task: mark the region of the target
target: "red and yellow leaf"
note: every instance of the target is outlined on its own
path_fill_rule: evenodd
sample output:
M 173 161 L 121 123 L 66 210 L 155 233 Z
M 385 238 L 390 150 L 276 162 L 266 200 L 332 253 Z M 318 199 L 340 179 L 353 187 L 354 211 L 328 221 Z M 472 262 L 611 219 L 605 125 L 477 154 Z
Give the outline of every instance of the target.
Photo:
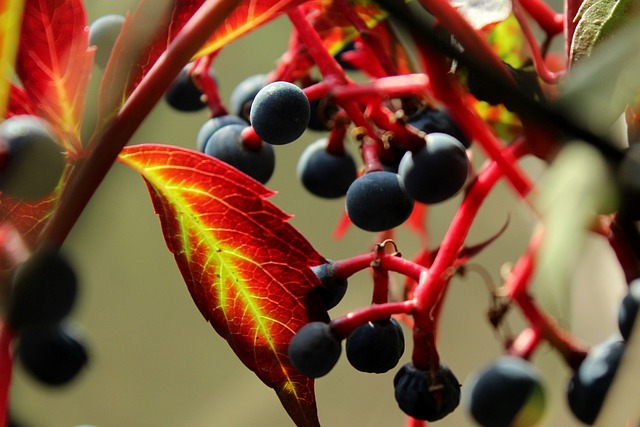
M 87 86 L 92 66 L 93 51 L 88 50 L 88 35 L 85 10 L 81 0 L 26 0 L 25 4 L 16 69 L 26 93 L 38 111 L 38 115 L 50 121 L 55 128 L 69 139 L 63 142 L 68 150 L 80 147 L 80 128 Z
M 203 154 L 181 148 L 159 145 L 140 145 L 124 148 L 119 160 L 140 173 L 148 185 L 155 209 L 159 216 L 167 245 L 174 255 L 193 299 L 203 316 L 229 344 L 240 360 L 268 386 L 274 388 L 286 410 L 298 426 L 318 426 L 313 381 L 294 370 L 287 357 L 287 347 L 294 333 L 305 324 L 314 320 L 328 321 L 328 315 L 312 289 L 320 283 L 309 267 L 325 261 L 288 222 L 289 216 L 265 199 L 274 193 L 227 164 Z
M 12 81 L 14 72 L 14 65 L 16 57 L 24 0 L 0 0 L 0 118 L 4 117 L 9 100 L 10 81 Z

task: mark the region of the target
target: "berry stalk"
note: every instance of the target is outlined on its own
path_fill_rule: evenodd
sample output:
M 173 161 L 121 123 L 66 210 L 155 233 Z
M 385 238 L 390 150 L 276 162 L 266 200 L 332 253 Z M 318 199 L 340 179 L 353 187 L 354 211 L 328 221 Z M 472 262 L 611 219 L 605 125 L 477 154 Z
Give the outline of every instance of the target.
M 332 332 L 340 339 L 346 339 L 356 328 L 365 323 L 387 318 L 393 315 L 400 314 L 411 314 L 415 306 L 414 301 L 410 301 L 383 303 L 385 304 L 375 304 L 355 310 L 343 316 L 337 317 L 330 322 Z
M 547 3 L 542 0 L 518 0 L 520 4 L 537 23 L 546 34 L 550 38 L 562 33 L 565 28 L 565 15 L 561 13 L 558 13 L 550 7 Z

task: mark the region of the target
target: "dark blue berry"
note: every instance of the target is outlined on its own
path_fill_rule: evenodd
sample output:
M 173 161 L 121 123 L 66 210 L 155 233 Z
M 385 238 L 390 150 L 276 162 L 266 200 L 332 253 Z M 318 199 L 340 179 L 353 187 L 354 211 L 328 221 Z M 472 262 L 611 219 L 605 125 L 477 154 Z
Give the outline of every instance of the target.
M 231 165 L 260 182 L 265 183 L 269 180 L 273 173 L 275 168 L 275 156 L 273 148 L 270 144 L 262 143 L 258 150 L 251 149 L 243 143 L 241 133 L 248 125 L 243 125 L 231 124 L 220 129 L 213 134 L 206 143 L 204 153 L 219 159 Z
M 459 404 L 461 395 L 460 384 L 454 374 L 446 365 L 442 365 L 432 370 L 419 370 L 410 362 L 402 367 L 396 375 L 394 379 L 395 397 L 400 409 L 408 415 L 416 419 L 430 421 L 440 420 L 455 410 Z
M 94 59 L 96 64 L 103 68 L 105 68 L 110 58 L 113 47 L 120 33 L 125 20 L 124 16 L 116 14 L 109 14 L 101 17 L 95 20 L 89 27 L 89 45 L 96 47 Z
M 10 196 L 31 200 L 43 199 L 54 191 L 64 171 L 65 163 L 62 150 L 57 144 L 54 138 L 54 134 L 47 122 L 35 116 L 23 115 L 17 115 L 5 120 L 0 125 L 0 175 L 0 191 Z
M 352 156 L 346 151 L 341 155 L 336 155 L 327 151 L 327 139 L 325 138 L 314 142 L 305 148 L 298 162 L 297 169 L 297 174 L 304 187 L 311 193 L 319 197 L 328 198 L 336 198 L 344 196 L 352 182 L 357 178 L 357 168 Z
M 312 267 L 312 271 L 316 274 L 323 286 L 317 288 L 318 293 L 325 304 L 327 309 L 328 310 L 335 307 L 343 298 L 348 288 L 348 280 L 336 277 L 334 262 L 331 260 L 327 260 L 327 263 Z
M 483 427 L 507 427 L 515 425 L 523 427 L 532 427 L 541 419 L 545 404 L 544 390 L 541 376 L 532 364 L 520 358 L 512 356 L 503 356 L 477 374 L 465 386 L 466 393 L 465 400 L 469 411 L 474 419 Z
M 337 106 L 329 101 L 328 98 L 318 98 L 310 101 L 310 118 L 307 127 L 312 130 L 317 131 L 327 131 L 331 129 L 330 125 L 336 112 L 339 110 Z
M 57 322 L 63 319 L 70 311 L 74 304 L 77 292 L 77 280 L 74 270 L 56 248 L 43 247 L 33 254 L 29 259 L 19 266 L 13 278 L 9 300 L 7 315 L 7 321 L 15 330 L 19 330 L 27 326 Z
M 428 134 L 433 133 L 444 133 L 452 136 L 455 138 L 466 148 L 470 147 L 471 142 L 460 129 L 449 113 L 445 110 L 430 108 L 426 108 L 411 115 L 408 120 L 408 123 L 415 128 Z
M 428 204 L 432 204 L 442 202 L 452 197 L 460 191 L 466 182 L 469 171 L 469 161 L 464 148 L 458 140 L 449 135 L 441 133 L 433 133 L 426 137 L 426 146 L 414 152 L 406 152 L 399 166 L 399 174 L 402 178 L 408 194 L 416 200 Z
M 391 229 L 403 223 L 411 215 L 415 201 L 406 193 L 404 184 L 397 174 L 385 171 L 374 171 L 365 174 L 356 179 L 348 189 L 346 197 L 346 212 L 352 223 L 363 230 L 375 232 Z
M 196 141 L 196 146 L 199 152 L 203 152 L 207 141 L 215 132 L 223 127 L 231 124 L 248 125 L 248 122 L 238 116 L 229 114 L 208 119 L 199 130 Z
M 77 327 L 69 322 L 64 322 L 42 326 L 35 326 L 23 329 L 20 334 L 17 349 L 18 358 L 26 371 L 42 383 L 53 386 L 58 386 L 66 384 L 74 378 L 88 362 L 88 355 L 85 343 Z
M 384 373 L 395 367 L 404 352 L 405 347 L 404 336 L 401 328 L 399 324 L 394 318 L 382 321 L 369 322 L 358 327 L 349 335 L 346 341 L 346 355 L 351 365 L 356 369 L 362 372 L 375 373 Z
M 304 326 L 295 334 L 288 347 L 288 356 L 293 367 L 301 373 L 309 377 L 316 378 L 326 375 L 336 364 L 340 356 L 342 350 L 340 341 L 336 338 L 332 332 L 329 324 L 321 322 L 313 322 Z
M 266 75 L 262 74 L 257 74 L 249 77 L 244 80 L 235 87 L 231 94 L 229 104 L 229 112 L 244 119 L 248 122 L 250 115 L 251 105 L 258 92 L 267 84 Z
M 282 81 L 278 81 L 267 85 L 258 92 L 251 105 L 250 122 L 258 136 L 264 141 L 270 144 L 279 145 L 288 144 L 299 138 L 305 132 L 310 116 L 310 107 L 308 99 L 302 90 L 294 84 Z
M 187 65 L 179 74 L 174 81 L 165 94 L 165 99 L 170 106 L 179 111 L 188 112 L 192 112 L 202 110 L 206 108 L 207 104 L 202 92 L 197 86 L 189 73 L 190 65 Z
M 619 365 L 624 353 L 625 346 L 623 341 L 611 339 L 592 348 L 587 357 L 574 374 L 569 383 L 567 393 L 569 407 L 574 415 L 585 424 L 592 425 L 596 420 L 609 389 L 612 383 Z

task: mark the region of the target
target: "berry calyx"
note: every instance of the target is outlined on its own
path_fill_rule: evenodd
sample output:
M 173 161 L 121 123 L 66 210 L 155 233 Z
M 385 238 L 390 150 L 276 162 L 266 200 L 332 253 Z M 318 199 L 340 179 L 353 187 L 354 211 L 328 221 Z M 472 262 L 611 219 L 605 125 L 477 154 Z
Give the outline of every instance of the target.
M 288 346 L 288 355 L 291 363 L 296 370 L 305 375 L 312 378 L 317 378 L 326 375 L 336 364 L 340 356 L 342 348 L 340 342 L 332 332 L 329 324 L 321 322 L 312 322 L 302 327 L 295 335 Z

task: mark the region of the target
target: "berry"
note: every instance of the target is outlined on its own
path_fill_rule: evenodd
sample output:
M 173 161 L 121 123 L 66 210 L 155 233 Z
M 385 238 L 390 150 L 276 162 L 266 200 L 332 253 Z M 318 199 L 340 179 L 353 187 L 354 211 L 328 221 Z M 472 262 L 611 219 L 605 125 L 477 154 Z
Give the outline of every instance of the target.
M 207 107 L 202 91 L 196 85 L 189 72 L 191 65 L 187 64 L 181 71 L 169 88 L 165 94 L 165 99 L 170 106 L 179 111 L 188 112 L 192 112 L 201 110 Z
M 397 174 L 385 171 L 374 171 L 365 174 L 356 179 L 349 188 L 346 195 L 346 212 L 352 223 L 363 230 L 375 232 L 391 229 L 403 223 L 410 215 L 413 209 L 414 201 L 406 192 L 403 182 Z
M 251 105 L 258 92 L 265 86 L 267 82 L 266 78 L 267 76 L 263 74 L 257 74 L 249 77 L 244 80 L 237 86 L 233 90 L 230 97 L 229 108 L 229 112 L 242 118 L 249 122 L 249 120 Z
M 311 193 L 319 197 L 328 198 L 336 198 L 344 196 L 352 182 L 357 178 L 357 168 L 352 156 L 346 151 L 341 155 L 336 155 L 327 151 L 327 146 L 328 140 L 324 138 L 318 140 L 306 147 L 298 161 L 297 170 L 298 177 L 306 189 Z
M 312 270 L 324 286 L 318 287 L 316 288 L 323 302 L 325 303 L 327 310 L 335 307 L 343 298 L 347 290 L 349 280 L 336 277 L 334 263 L 332 260 L 327 260 L 327 263 L 312 267 Z
M 619 329 L 624 340 L 626 341 L 630 336 L 637 317 L 638 309 L 640 305 L 640 279 L 635 279 L 629 286 L 627 295 L 622 300 L 618 313 L 618 321 Z
M 110 58 L 113 47 L 120 33 L 125 20 L 124 16 L 116 14 L 109 14 L 101 17 L 95 20 L 89 27 L 89 45 L 96 47 L 94 59 L 96 64 L 103 68 L 105 68 Z
M 541 418 L 545 403 L 545 399 L 541 376 L 532 364 L 518 357 L 510 356 L 503 356 L 471 379 L 466 388 L 468 394 L 465 399 L 469 410 L 473 418 L 483 427 L 507 427 L 511 426 L 526 427 L 534 426 Z
M 336 364 L 341 354 L 341 343 L 334 335 L 329 324 L 321 322 L 312 322 L 302 327 L 294 336 L 289 345 L 288 354 L 291 363 L 296 370 L 309 377 L 316 378 L 326 375 Z
M 262 143 L 258 150 L 251 149 L 243 143 L 241 133 L 247 126 L 245 125 L 230 124 L 218 130 L 210 137 L 205 146 L 204 153 L 217 158 L 231 165 L 260 182 L 264 184 L 269 180 L 272 175 L 275 168 L 275 156 L 273 148 L 270 144 Z
M 203 126 L 200 129 L 197 136 L 196 144 L 198 151 L 203 152 L 207 141 L 216 131 L 230 124 L 246 125 L 249 123 L 238 116 L 228 114 L 212 118 L 211 118 L 205 122 Z
M 384 373 L 395 367 L 404 352 L 405 344 L 402 329 L 399 324 L 394 318 L 382 321 L 369 322 L 356 328 L 348 337 L 346 341 L 346 354 L 349 361 L 353 367 L 362 372 L 375 373 Z
M 18 115 L 5 120 L 0 125 L 0 191 L 8 195 L 25 199 L 36 200 L 42 199 L 54 191 L 64 170 L 65 164 L 62 151 L 55 141 L 53 132 L 47 122 L 35 116 L 25 115 Z
M 466 182 L 469 171 L 469 161 L 464 148 L 460 142 L 452 136 L 441 133 L 433 133 L 426 136 L 426 145 L 417 151 L 405 153 L 400 163 L 399 173 L 406 187 L 407 193 L 416 200 L 428 204 L 432 204 L 442 202 L 452 197 L 460 191 Z
M 7 322 L 16 330 L 37 324 L 55 323 L 63 319 L 70 311 L 75 301 L 77 290 L 77 282 L 74 270 L 62 255 L 54 248 L 42 248 L 36 252 L 16 270 L 12 284 L 7 315 Z
M 415 128 L 428 134 L 433 133 L 444 133 L 450 135 L 458 140 L 465 148 L 469 148 L 471 143 L 461 130 L 447 111 L 438 109 L 427 108 L 414 113 L 409 118 L 408 123 Z
M 416 419 L 430 421 L 440 420 L 453 411 L 460 404 L 460 385 L 456 377 L 446 365 L 440 365 L 436 370 L 418 370 L 411 361 L 402 367 L 394 378 L 395 397 L 400 409 L 408 415 Z
M 24 329 L 20 334 L 17 349 L 19 360 L 29 373 L 44 384 L 55 386 L 66 384 L 75 377 L 88 361 L 88 355 L 84 340 L 80 334 L 77 326 L 69 322 L 64 322 L 42 326 L 36 326 Z
M 573 414 L 581 421 L 586 424 L 591 425 L 595 422 L 609 388 L 612 383 L 624 351 L 625 346 L 623 341 L 612 339 L 593 347 L 571 379 L 568 386 L 567 394 L 569 406 Z
M 333 117 L 338 110 L 336 104 L 329 102 L 328 98 L 324 97 L 322 98 L 318 98 L 310 101 L 310 118 L 307 127 L 312 130 L 317 131 L 326 131 L 330 130 L 330 123 Z
M 310 107 L 308 99 L 302 90 L 294 84 L 282 81 L 278 81 L 267 85 L 258 92 L 251 105 L 250 116 L 250 122 L 256 132 L 264 142 L 276 145 L 283 145 L 292 142 L 300 137 L 306 129 L 310 116 Z

